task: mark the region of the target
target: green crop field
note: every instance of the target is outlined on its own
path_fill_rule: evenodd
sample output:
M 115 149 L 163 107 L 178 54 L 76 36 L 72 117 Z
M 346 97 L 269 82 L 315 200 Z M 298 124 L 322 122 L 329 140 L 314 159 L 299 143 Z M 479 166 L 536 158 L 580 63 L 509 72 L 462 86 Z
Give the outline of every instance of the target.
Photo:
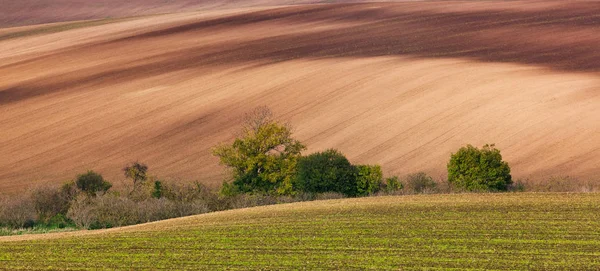
M 361 269 L 384 270 L 409 270 L 416 269 L 439 270 L 494 270 L 600 270 L 600 194 L 518 193 L 491 194 L 421 195 L 413 196 L 377 197 L 296 203 L 236 210 L 207 214 L 116 229 L 7 237 L 0 238 L 0 270 L 198 270 L 238 269 L 263 270 L 299 269 L 314 270 L 325 269 L 348 270 Z

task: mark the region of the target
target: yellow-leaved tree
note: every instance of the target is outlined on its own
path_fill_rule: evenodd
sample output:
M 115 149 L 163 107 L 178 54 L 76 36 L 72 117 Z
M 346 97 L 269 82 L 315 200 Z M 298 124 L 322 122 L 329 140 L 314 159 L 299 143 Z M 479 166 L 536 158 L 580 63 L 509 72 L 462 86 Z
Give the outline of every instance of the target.
M 295 175 L 297 161 L 305 147 L 302 143 L 292 137 L 291 127 L 281 124 L 274 120 L 272 113 L 267 107 L 258 107 L 246 116 L 240 136 L 231 144 L 221 144 L 213 149 L 213 154 L 219 158 L 221 163 L 232 170 L 232 183 L 224 183 L 223 193 L 227 194 L 255 192 L 283 195 L 292 193 L 292 182 Z

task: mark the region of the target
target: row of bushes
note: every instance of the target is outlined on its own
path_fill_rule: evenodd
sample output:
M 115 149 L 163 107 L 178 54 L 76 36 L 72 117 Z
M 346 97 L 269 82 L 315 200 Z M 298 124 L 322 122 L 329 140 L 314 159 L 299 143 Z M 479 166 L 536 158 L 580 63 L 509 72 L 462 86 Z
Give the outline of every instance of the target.
M 33 190 L 29 197 L 2 203 L 0 207 L 0 226 L 17 227 L 40 225 L 49 227 L 74 225 L 84 228 L 102 228 L 135 224 L 170 218 L 241 207 L 314 199 L 319 197 L 362 196 L 377 194 L 428 193 L 442 190 L 432 178 L 423 173 L 411 175 L 402 183 L 397 176 L 384 179 L 380 165 L 353 165 L 341 152 L 332 149 L 304 156 L 300 153 L 307 148 L 292 136 L 291 127 L 277 123 L 268 108 L 259 108 L 247 116 L 241 135 L 230 145 L 225 144 L 215 147 L 214 153 L 231 171 L 230 179 L 225 181 L 219 193 L 210 191 L 200 184 L 188 185 L 168 184 L 149 177 L 147 165 L 136 162 L 123 168 L 124 176 L 132 181 L 133 187 L 128 191 L 114 191 L 111 184 L 100 175 L 92 171 L 79 175 L 75 180 L 57 188 L 45 187 Z M 470 191 L 506 191 L 512 182 L 508 164 L 502 160 L 499 150 L 487 145 L 480 149 L 469 145 L 453 154 L 448 165 L 448 188 Z
M 312 193 L 335 192 L 350 196 L 363 196 L 376 193 L 383 189 L 388 191 L 400 189 L 395 177 L 384 179 L 379 165 L 352 165 L 342 153 L 332 149 L 304 156 L 300 153 L 307 148 L 293 137 L 289 125 L 283 125 L 274 120 L 268 108 L 263 107 L 257 109 L 246 117 L 246 121 L 239 137 L 231 144 L 224 144 L 216 147 L 212 153 L 219 158 L 221 163 L 231 170 L 231 180 L 226 180 L 223 186 L 223 193 L 230 195 L 241 193 L 265 193 L 277 195 L 293 195 L 297 193 Z M 452 155 L 448 165 L 448 180 L 455 188 L 470 191 L 506 191 L 512 182 L 509 165 L 503 161 L 499 150 L 492 145 L 486 145 L 481 149 L 468 145 Z
M 316 185 L 305 192 L 288 195 L 277 195 L 265 193 L 241 193 L 226 195 L 216 190 L 212 190 L 199 183 L 188 184 L 165 182 L 152 177 L 145 177 L 147 167 L 138 173 L 144 174 L 143 178 L 135 179 L 131 188 L 127 190 L 114 190 L 111 184 L 98 173 L 91 171 L 77 176 L 75 180 L 60 186 L 46 184 L 35 187 L 19 197 L 3 198 L 0 202 L 0 227 L 12 229 L 38 227 L 44 229 L 82 228 L 91 229 L 117 227 L 215 211 L 273 204 L 325 199 L 345 198 L 344 193 Z M 372 187 L 381 177 L 381 170 L 376 166 L 363 167 L 350 165 L 349 177 L 359 180 L 360 187 L 371 194 L 406 194 L 439 192 L 437 183 L 423 172 L 407 176 L 403 182 L 396 177 L 389 178 L 377 188 Z M 342 155 L 333 151 L 328 151 L 327 154 Z M 327 185 L 333 186 L 333 182 Z
M 153 178 L 145 179 L 133 185 L 132 190 L 101 190 L 93 194 L 83 190 L 77 186 L 77 181 L 68 183 L 62 186 L 42 185 L 30 190 L 23 196 L 0 199 L 0 226 L 11 229 L 26 228 L 40 228 L 44 230 L 68 228 L 84 228 L 91 229 L 123 226 L 214 211 L 283 203 L 324 199 L 332 199 L 346 197 L 341 193 L 330 192 L 320 193 L 297 193 L 293 195 L 278 195 L 259 193 L 244 193 L 226 196 L 215 190 L 211 190 L 198 183 L 186 184 L 161 182 Z M 375 195 L 426 194 L 462 192 L 446 181 L 437 181 L 423 172 L 409 175 L 401 180 L 396 177 L 386 178 Z M 508 189 L 515 191 L 582 192 L 598 190 L 592 183 L 583 183 L 567 177 L 565 178 L 553 178 L 544 182 L 518 181 Z M 106 183 L 99 174 L 89 172 L 78 176 L 77 180 L 93 180 L 98 183 Z M 0 235 L 7 234 L 0 230 Z
M 106 181 L 97 173 L 90 171 L 78 176 L 76 181 L 67 183 L 61 186 L 45 185 L 35 187 L 20 197 L 4 197 L 0 202 L 0 228 L 14 229 L 35 227 L 46 229 L 79 228 L 94 229 L 124 226 L 215 211 L 281 203 L 286 203 L 319 199 L 342 198 L 343 195 L 335 193 L 307 194 L 299 194 L 292 196 L 277 196 L 262 194 L 241 194 L 230 196 L 225 196 L 198 183 L 189 184 L 171 183 L 155 180 L 151 178 L 137 182 L 130 191 L 110 189 L 110 183 Z M 76 185 L 84 182 L 90 186 L 80 186 Z M 101 187 L 97 184 L 107 184 Z

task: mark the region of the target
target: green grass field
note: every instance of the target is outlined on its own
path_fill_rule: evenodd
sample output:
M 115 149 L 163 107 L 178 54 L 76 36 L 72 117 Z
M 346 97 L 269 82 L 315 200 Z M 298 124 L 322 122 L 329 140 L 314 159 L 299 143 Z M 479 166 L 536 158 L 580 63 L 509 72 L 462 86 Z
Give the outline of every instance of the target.
M 0 238 L 0 269 L 13 270 L 194 270 L 242 269 L 261 270 L 301 269 L 312 270 L 327 269 L 348 270 L 361 269 L 384 270 L 411 270 L 416 269 L 439 270 L 520 270 L 600 270 L 600 194 L 562 194 L 506 193 L 493 194 L 420 195 L 416 196 L 378 197 L 296 203 L 227 211 L 109 230 L 6 237 Z

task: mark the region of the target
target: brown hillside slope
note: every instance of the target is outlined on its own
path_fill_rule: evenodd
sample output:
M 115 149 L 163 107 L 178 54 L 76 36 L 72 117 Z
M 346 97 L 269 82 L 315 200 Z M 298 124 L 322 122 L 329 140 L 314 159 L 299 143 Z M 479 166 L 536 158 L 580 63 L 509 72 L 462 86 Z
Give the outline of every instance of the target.
M 17 1 L 11 0 L 0 0 L 0 27 L 9 27 L 79 20 L 86 20 L 112 18 L 167 13 L 201 10 L 218 10 L 256 7 L 326 3 L 335 3 L 370 2 L 362 0 L 339 0 L 335 1 L 321 0 L 167 0 L 130 0 L 126 1 L 120 0 L 21 0 Z
M 559 2 L 509 3 L 471 3 L 463 5 L 430 3 L 324 5 L 281 8 L 224 15 L 189 13 L 145 18 L 0 41 L 0 191 L 15 191 L 38 180 L 62 181 L 88 169 L 96 169 L 114 181 L 120 178 L 120 167 L 134 159 L 148 163 L 154 174 L 219 184 L 223 173 L 209 149 L 219 142 L 232 139 L 240 123 L 240 117 L 255 106 L 269 105 L 281 119 L 293 123 L 297 137 L 309 145 L 309 151 L 338 148 L 355 163 L 381 163 L 388 174 L 407 174 L 421 169 L 441 177 L 451 152 L 466 144 L 496 143 L 512 166 L 516 177 L 543 178 L 554 175 L 569 175 L 592 180 L 600 175 L 600 53 L 596 48 L 600 41 L 600 5 L 590 1 L 564 5 Z

